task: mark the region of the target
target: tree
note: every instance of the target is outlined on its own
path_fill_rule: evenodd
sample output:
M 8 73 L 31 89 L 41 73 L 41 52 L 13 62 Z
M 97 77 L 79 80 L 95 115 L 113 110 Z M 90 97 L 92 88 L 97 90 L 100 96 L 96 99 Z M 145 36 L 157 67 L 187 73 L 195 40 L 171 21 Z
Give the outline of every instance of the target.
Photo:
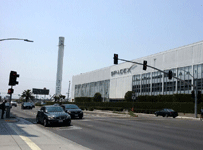
M 33 97 L 31 90 L 27 89 L 29 90 L 24 90 L 21 96 L 21 98 L 25 98 L 26 99 L 26 103 L 29 99 L 33 100 L 34 99 L 34 95 Z
M 124 97 L 127 102 L 133 101 L 132 100 L 132 95 L 133 91 L 128 91 L 127 93 L 126 91 L 125 97 Z
M 100 93 L 95 93 L 93 100 L 95 102 L 102 102 L 102 98 Z
M 53 97 L 55 100 L 55 102 L 59 102 L 61 99 L 61 101 L 65 99 L 65 96 L 64 95 L 60 95 L 58 96 L 54 95 Z
M 57 102 L 60 100 L 60 97 L 55 95 L 53 98 L 54 98 L 56 103 Z

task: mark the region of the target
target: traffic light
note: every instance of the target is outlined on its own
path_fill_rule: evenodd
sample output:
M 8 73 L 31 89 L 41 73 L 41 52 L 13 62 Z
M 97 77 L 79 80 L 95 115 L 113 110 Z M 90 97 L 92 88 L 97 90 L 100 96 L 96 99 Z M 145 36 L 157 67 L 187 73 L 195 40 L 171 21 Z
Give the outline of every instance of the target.
M 12 94 L 14 91 L 14 89 L 10 88 L 9 87 L 7 95 L 8 94 Z
M 168 77 L 168 79 L 172 79 L 172 74 L 173 74 L 171 70 L 169 70 Z
M 191 97 L 194 98 L 195 98 L 195 94 L 193 89 L 191 92 Z
M 147 61 L 144 60 L 143 63 L 143 70 L 146 70 L 147 68 Z
M 114 54 L 114 64 L 118 64 L 118 54 Z
M 19 83 L 16 81 L 17 77 L 19 77 L 19 76 L 16 71 L 12 71 L 10 72 L 9 85 L 14 86 Z

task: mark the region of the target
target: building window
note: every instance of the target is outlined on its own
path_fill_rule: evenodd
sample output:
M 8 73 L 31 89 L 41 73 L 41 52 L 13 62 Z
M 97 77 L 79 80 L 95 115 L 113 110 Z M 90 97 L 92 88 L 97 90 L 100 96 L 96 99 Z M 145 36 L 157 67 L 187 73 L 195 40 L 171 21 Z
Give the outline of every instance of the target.
M 161 94 L 162 90 L 162 76 L 163 76 L 161 72 L 152 72 L 152 95 L 156 95 Z
M 150 95 L 150 86 L 151 88 L 150 82 L 151 78 L 150 77 L 150 73 L 145 73 L 147 74 L 142 74 L 142 78 L 141 83 L 142 81 L 141 86 L 142 84 L 141 89 L 143 95 Z
M 180 79 L 185 81 L 186 82 L 178 81 L 177 84 L 177 89 L 178 93 L 182 93 L 189 94 L 191 93 L 191 85 L 190 85 L 192 82 L 193 77 L 192 76 L 192 66 L 188 66 L 186 67 L 182 67 L 177 69 L 177 77 L 180 78 Z
M 136 93 L 135 94 L 136 96 L 140 95 L 140 75 L 135 75 L 131 78 L 133 79 L 132 83 L 133 87 L 132 85 L 132 91 Z
M 199 65 L 194 65 L 193 69 L 194 79 L 194 84 L 193 82 L 194 86 L 196 81 L 196 83 L 197 89 L 201 91 L 202 91 L 203 85 L 203 64 Z

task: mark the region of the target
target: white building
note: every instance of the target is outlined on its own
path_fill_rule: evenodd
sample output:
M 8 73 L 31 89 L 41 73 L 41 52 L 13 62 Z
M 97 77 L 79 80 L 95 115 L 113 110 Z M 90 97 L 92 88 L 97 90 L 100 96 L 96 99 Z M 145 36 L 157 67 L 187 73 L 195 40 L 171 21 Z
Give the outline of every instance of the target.
M 72 82 L 71 99 L 74 99 L 76 97 L 93 97 L 96 92 L 100 92 L 105 101 L 109 101 L 120 100 L 124 99 L 125 93 L 128 91 L 134 91 L 136 96 L 141 95 L 163 95 L 177 93 L 183 93 L 190 94 L 193 87 L 186 84 L 173 78 L 169 80 L 167 75 L 148 67 L 146 71 L 143 70 L 143 66 L 127 62 L 126 62 L 89 72 L 78 75 L 72 77 Z M 166 72 L 172 70 L 173 74 L 177 77 L 187 82 L 192 84 L 197 80 L 197 86 L 198 90 L 202 90 L 203 86 L 203 41 L 195 43 L 185 46 L 162 52 L 145 57 L 133 60 L 134 62 L 143 63 L 144 60 L 146 60 L 148 65 L 155 67 Z

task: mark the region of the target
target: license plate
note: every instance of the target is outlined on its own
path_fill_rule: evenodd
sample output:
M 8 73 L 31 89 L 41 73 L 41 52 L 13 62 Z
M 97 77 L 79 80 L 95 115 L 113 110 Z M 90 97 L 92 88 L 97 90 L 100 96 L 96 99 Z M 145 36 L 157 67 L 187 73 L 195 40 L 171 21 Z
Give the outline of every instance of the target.
M 75 114 L 76 118 L 78 115 L 79 114 Z
M 64 121 L 63 120 L 59 120 L 60 123 Z

